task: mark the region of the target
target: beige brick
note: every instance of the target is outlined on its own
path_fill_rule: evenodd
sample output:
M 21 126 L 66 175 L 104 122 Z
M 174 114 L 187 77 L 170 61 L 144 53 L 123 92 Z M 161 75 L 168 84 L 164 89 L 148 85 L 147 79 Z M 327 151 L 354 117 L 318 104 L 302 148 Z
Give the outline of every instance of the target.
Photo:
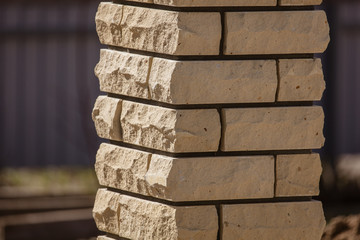
M 273 156 L 234 157 L 214 157 L 192 158 L 170 158 L 158 155 L 153 155 L 150 165 L 149 170 L 145 176 L 148 183 L 155 187 L 155 192 L 152 188 L 149 193 L 156 197 L 161 192 L 169 195 L 169 199 L 175 201 L 190 201 L 234 199 L 271 198 L 274 196 L 273 181 L 274 177 L 273 168 Z
M 258 54 L 271 54 L 320 53 L 325 50 L 329 42 L 329 28 L 325 12 L 321 11 L 272 11 L 267 12 L 227 12 L 225 18 L 225 31 L 224 54 L 229 55 Z
M 100 88 L 101 91 L 130 96 L 148 99 L 149 95 L 147 79 L 150 66 L 150 57 L 146 56 L 104 49 L 102 49 L 100 55 L 100 60 L 95 69 L 95 75 L 99 78 Z
M 272 240 L 276 239 L 287 240 L 316 240 L 320 240 L 325 226 L 325 221 L 321 203 L 316 201 L 308 201 L 310 202 L 268 203 L 250 204 L 228 205 L 222 205 L 222 239 L 227 240 L 237 240 L 241 239 L 252 240 Z
M 274 102 L 277 85 L 276 65 L 274 60 L 270 60 L 266 61 L 262 60 L 236 61 L 175 61 L 157 58 L 154 58 L 149 79 L 150 91 L 153 100 L 175 104 L 202 104 L 225 103 L 273 102 Z
M 324 142 L 324 138 L 322 133 L 324 121 L 324 114 L 321 107 L 316 106 L 310 107 L 291 107 L 249 108 L 225 109 L 222 110 L 223 125 L 222 129 L 223 133 L 222 146 L 222 150 L 227 151 L 240 151 L 263 150 L 310 149 L 321 148 Z
M 129 0 L 131 1 L 142 2 L 153 3 L 161 5 L 171 6 L 178 7 L 199 7 L 228 6 L 276 6 L 277 1 L 275 0 L 225 0 L 227 1 L 219 0 Z
M 209 12 L 182 12 L 170 11 L 108 3 L 100 3 L 96 16 L 96 27 L 101 43 L 111 45 L 128 48 L 153 52 L 176 55 L 218 55 L 221 35 L 221 22 L 219 13 Z
M 280 0 L 280 6 L 296 6 L 313 5 L 320 5 L 322 2 L 322 0 Z
M 279 75 L 280 79 L 279 84 L 278 101 L 317 101 L 321 100 L 325 87 L 324 75 L 323 75 L 321 59 L 283 59 L 279 60 Z
M 97 193 L 94 205 L 93 212 L 93 217 L 95 220 L 98 229 L 101 231 L 117 234 L 120 230 L 119 221 L 119 203 L 121 199 L 121 195 L 113 192 L 107 191 L 104 189 L 99 189 Z
M 100 184 L 104 186 L 110 187 L 176 202 L 191 201 L 221 200 L 263 198 L 272 198 L 274 195 L 274 156 L 219 157 L 175 158 L 162 156 L 108 144 L 102 144 L 97 155 L 95 167 Z
M 103 96 L 99 96 L 96 101 L 92 113 L 92 118 L 94 122 L 97 133 L 99 137 L 114 140 L 120 141 L 122 137 L 121 138 L 120 120 L 119 122 L 120 117 L 122 100 L 114 98 Z
M 160 58 L 154 58 L 137 54 L 132 54 L 125 52 L 103 49 L 100 55 L 100 60 L 95 69 L 95 73 L 99 79 L 100 85 L 100 89 L 105 92 L 153 100 L 173 104 L 207 104 L 230 103 L 274 102 L 277 85 L 277 81 L 276 64 L 275 60 L 220 61 L 177 61 Z
M 102 143 L 98 151 L 96 157 L 95 169 L 100 185 L 115 188 L 126 191 L 137 193 L 144 195 L 148 195 L 149 184 L 145 181 L 145 176 L 148 170 L 151 158 L 151 154 L 149 153 L 129 148 L 121 147 L 114 145 Z
M 121 116 L 121 124 L 123 136 L 123 141 L 129 143 L 149 148 L 170 152 L 208 152 L 217 151 L 220 139 L 221 130 L 219 113 L 214 109 L 188 110 L 177 110 L 127 101 L 123 101 Z
M 297 196 L 314 196 L 319 194 L 319 184 L 320 178 L 322 171 L 321 163 L 319 154 L 301 154 L 297 155 L 278 155 L 276 158 L 276 197 Z
M 214 206 L 175 207 L 153 202 L 115 193 L 103 189 L 99 189 L 97 194 L 94 207 L 93 214 L 96 224 L 100 230 L 114 234 L 124 238 L 135 239 L 181 240 L 180 239 L 204 240 L 202 239 L 217 240 L 218 224 L 218 218 L 216 210 Z

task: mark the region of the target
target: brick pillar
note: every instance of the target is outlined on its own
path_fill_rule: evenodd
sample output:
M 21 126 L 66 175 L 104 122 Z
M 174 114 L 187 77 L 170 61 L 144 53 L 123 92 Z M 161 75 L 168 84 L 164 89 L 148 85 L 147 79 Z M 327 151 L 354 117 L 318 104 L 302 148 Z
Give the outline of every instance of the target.
M 111 141 L 101 144 L 97 154 L 95 169 L 102 188 L 98 192 L 93 212 L 98 228 L 108 234 L 97 239 L 102 240 L 119 239 L 190 240 L 320 240 L 325 223 L 321 203 L 310 198 L 319 194 L 319 180 L 322 168 L 319 156 L 311 150 L 321 148 L 324 142 L 323 131 L 324 115 L 321 107 L 312 104 L 321 99 L 325 86 L 320 59 L 314 57 L 313 53 L 323 53 L 329 41 L 329 30 L 325 12 L 314 10 L 313 5 L 320 4 L 321 0 L 146 0 L 131 1 L 119 0 L 113 3 L 100 3 L 96 17 L 97 31 L 101 42 L 110 47 L 101 50 L 100 60 L 95 69 L 95 73 L 99 79 L 101 91 L 108 93 L 96 100 L 92 116 L 99 136 Z

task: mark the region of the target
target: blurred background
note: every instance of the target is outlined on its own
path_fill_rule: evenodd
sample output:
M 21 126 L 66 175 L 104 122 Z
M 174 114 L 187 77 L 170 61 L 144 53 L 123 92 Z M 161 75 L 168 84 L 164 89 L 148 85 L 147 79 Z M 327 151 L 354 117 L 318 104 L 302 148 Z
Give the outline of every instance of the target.
M 94 75 L 93 70 L 99 58 L 100 45 L 95 30 L 94 18 L 99 1 L 85 0 L 33 0 L 29 1 L 9 0 L 1 0 L 0 5 L 0 163 L 0 240 L 41 239 L 90 239 L 98 234 L 91 213 L 95 192 L 98 187 L 93 168 L 96 153 L 100 140 L 96 135 L 91 118 L 91 110 L 96 98 L 100 93 L 97 79 Z M 322 56 L 327 87 L 321 104 L 324 108 L 326 116 L 324 132 L 327 140 L 325 146 L 321 151 L 324 171 L 321 183 L 321 194 L 319 198 L 323 201 L 327 220 L 331 223 L 323 239 L 360 239 L 360 208 L 360 27 L 360 0 L 325 1 L 318 9 L 324 9 L 327 13 L 331 29 L 331 42 L 326 52 Z M 351 234 L 357 234 L 358 238 L 350 238 Z M 352 215 L 346 218 L 338 217 Z

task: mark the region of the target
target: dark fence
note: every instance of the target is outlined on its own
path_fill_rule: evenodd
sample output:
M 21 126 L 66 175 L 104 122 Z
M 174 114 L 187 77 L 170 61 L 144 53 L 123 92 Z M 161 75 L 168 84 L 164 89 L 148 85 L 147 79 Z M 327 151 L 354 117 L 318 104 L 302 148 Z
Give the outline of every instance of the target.
M 38 0 L 28 1 L 0 1 L 0 149 L 0 166 L 37 166 L 60 165 L 92 165 L 99 142 L 90 117 L 92 107 L 96 97 L 99 93 L 97 80 L 93 73 L 93 69 L 99 58 L 99 44 L 95 31 L 94 17 L 99 1 L 42 1 Z M 324 6 L 328 12 L 331 29 L 332 41 L 324 57 L 324 62 L 327 85 L 323 103 L 325 107 L 326 115 L 325 131 L 327 139 L 325 153 L 332 156 L 344 153 L 360 153 L 360 1 L 342 1 L 327 1 Z
M 96 36 L 94 18 L 98 3 L 94 1 L 83 2 L 77 1 L 1 1 L 0 6 L 0 108 L 1 113 L 0 124 L 1 137 L 0 152 L 0 165 L 5 166 L 36 166 L 59 165 L 88 165 L 93 164 L 98 141 L 90 116 L 92 107 L 96 97 L 99 93 L 97 80 L 93 73 L 93 69 L 99 57 L 100 45 Z
M 324 56 L 325 69 L 325 77 L 327 84 L 327 88 L 323 99 L 326 115 L 325 134 L 327 138 L 325 148 L 325 153 L 333 157 L 341 154 L 345 154 L 349 153 L 353 154 L 360 153 L 360 0 L 343 0 L 341 1 L 325 1 L 325 6 L 331 27 L 331 42 Z

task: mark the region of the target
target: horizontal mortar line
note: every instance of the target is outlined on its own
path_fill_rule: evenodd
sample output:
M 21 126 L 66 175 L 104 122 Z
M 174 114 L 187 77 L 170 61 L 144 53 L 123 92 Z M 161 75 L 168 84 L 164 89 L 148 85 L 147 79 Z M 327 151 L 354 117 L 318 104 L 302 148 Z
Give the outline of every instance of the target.
M 288 102 L 281 102 L 259 103 L 234 103 L 212 104 L 185 104 L 175 105 L 167 103 L 155 101 L 156 100 L 145 99 L 139 98 L 118 94 L 111 93 L 107 93 L 107 97 L 117 98 L 128 101 L 161 107 L 172 109 L 181 110 L 213 109 L 234 108 L 253 108 L 286 107 L 303 107 L 314 106 L 312 101 Z
M 105 233 L 107 237 L 117 240 L 132 240 L 127 238 L 121 237 L 120 237 L 116 235 L 109 233 Z
M 124 52 L 141 55 L 153 57 L 162 58 L 170 60 L 187 61 L 217 61 L 222 60 L 220 61 L 241 60 L 268 60 L 289 59 L 299 59 L 314 58 L 314 53 L 289 54 L 265 54 L 243 55 L 198 55 L 180 56 L 153 52 L 128 48 L 110 45 L 107 45 L 110 50 L 114 50 Z
M 107 187 L 107 190 L 114 192 L 143 200 L 174 206 L 180 207 L 183 206 L 193 206 L 216 205 L 226 205 L 243 204 L 266 203 L 271 203 L 290 202 L 294 202 L 311 201 L 313 197 L 282 197 L 251 199 L 247 199 L 225 200 L 220 200 L 198 201 L 175 202 L 171 201 L 143 195 L 136 193 L 134 193 L 113 188 L 104 186 L 101 187 Z
M 197 7 L 178 7 L 156 4 L 152 3 L 136 2 L 132 2 L 125 0 L 113 0 L 113 3 L 125 5 L 130 6 L 142 7 L 154 9 L 182 12 L 251 12 L 274 11 L 308 11 L 316 9 L 314 6 L 219 6 Z
M 230 156 L 228 157 L 235 156 L 252 156 L 285 155 L 308 154 L 312 153 L 312 149 L 289 150 L 275 150 L 253 151 L 239 151 L 225 152 L 221 151 L 213 152 L 198 152 L 176 153 L 168 152 L 149 148 L 128 143 L 113 140 L 109 140 L 111 145 L 112 144 L 117 146 L 129 148 L 154 154 L 177 158 L 185 158 L 208 157 L 223 157 Z

